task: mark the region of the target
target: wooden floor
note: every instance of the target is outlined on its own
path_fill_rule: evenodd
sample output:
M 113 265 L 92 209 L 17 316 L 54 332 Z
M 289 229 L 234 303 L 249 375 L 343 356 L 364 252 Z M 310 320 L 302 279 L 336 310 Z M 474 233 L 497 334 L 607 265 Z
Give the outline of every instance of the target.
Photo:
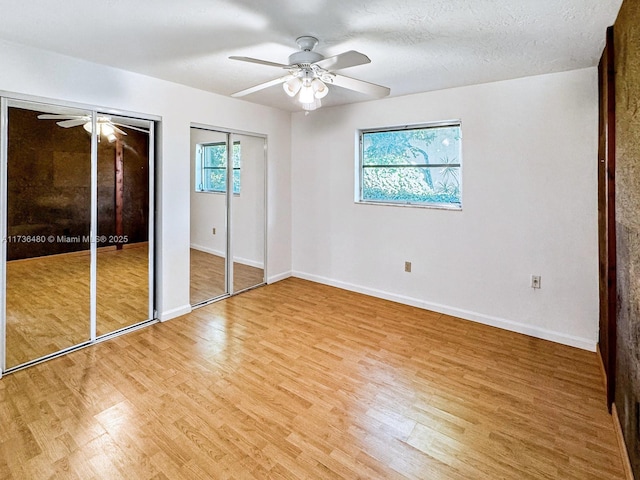
M 190 304 L 195 305 L 225 294 L 226 290 L 225 283 L 225 258 L 191 248 L 190 253 Z M 234 291 L 239 291 L 264 283 L 264 270 L 234 261 Z
M 623 478 L 611 417 L 606 413 L 603 383 L 595 354 L 445 316 L 296 279 L 288 279 L 199 309 L 189 315 L 142 329 L 7 376 L 0 380 L 0 478 L 7 479 L 371 479 L 513 479 L 614 480 Z
M 90 340 L 90 256 L 86 253 L 55 255 L 7 262 L 7 287 L 6 292 L 7 310 L 7 368 L 15 366 Z M 99 250 L 97 257 L 97 335 L 106 334 L 150 318 L 149 311 L 148 245 L 144 243 L 120 250 L 111 249 Z

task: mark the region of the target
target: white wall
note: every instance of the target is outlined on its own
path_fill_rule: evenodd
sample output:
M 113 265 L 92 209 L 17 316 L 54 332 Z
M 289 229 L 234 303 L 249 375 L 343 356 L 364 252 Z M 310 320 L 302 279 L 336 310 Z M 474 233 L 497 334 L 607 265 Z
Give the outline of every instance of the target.
M 161 318 L 166 319 L 189 311 L 189 276 L 190 126 L 191 122 L 264 134 L 268 135 L 269 151 L 268 165 L 269 219 L 268 235 L 269 243 L 268 274 L 271 279 L 286 276 L 291 269 L 290 244 L 291 232 L 290 203 L 290 113 L 264 107 L 168 82 L 47 52 L 0 41 L 0 63 L 2 70 L 0 77 L 0 90 L 100 106 L 108 108 L 162 116 L 160 151 L 157 159 L 158 179 L 159 243 L 158 272 L 161 278 L 158 296 L 158 306 Z
M 454 89 L 318 110 L 309 115 L 292 115 L 293 269 L 296 276 L 403 302 L 588 349 L 595 350 L 598 324 L 597 173 L 597 69 L 588 69 Z M 354 189 L 356 129 L 446 120 L 462 120 L 463 148 L 463 211 L 354 204 Z M 531 274 L 542 275 L 542 289 L 533 291 L 529 285 Z M 412 261 L 413 273 L 404 273 L 404 260 Z

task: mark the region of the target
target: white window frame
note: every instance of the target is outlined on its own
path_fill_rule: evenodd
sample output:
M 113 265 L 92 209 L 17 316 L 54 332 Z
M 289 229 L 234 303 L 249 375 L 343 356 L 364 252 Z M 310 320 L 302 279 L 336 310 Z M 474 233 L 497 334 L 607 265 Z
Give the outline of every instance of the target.
M 354 201 L 358 204 L 396 206 L 453 210 L 462 211 L 462 177 L 462 123 L 459 119 L 446 121 L 425 123 L 386 127 L 370 128 L 361 129 L 357 131 L 357 140 L 358 144 L 355 177 L 356 181 L 355 196 Z M 415 202 L 407 201 L 379 200 L 363 199 L 364 179 L 363 171 L 365 167 L 363 163 L 364 157 L 364 135 L 371 133 L 384 132 L 405 131 L 409 130 L 446 128 L 448 127 L 458 127 L 460 130 L 460 146 L 459 161 L 454 164 L 438 164 L 434 163 L 414 165 L 411 167 L 442 168 L 446 166 L 453 166 L 459 168 L 459 179 L 460 203 Z
M 206 171 L 211 169 L 228 170 L 228 166 L 222 167 L 205 167 L 205 160 L 204 156 L 206 147 L 215 147 L 223 145 L 226 145 L 226 142 L 207 142 L 203 143 L 198 143 L 196 146 L 195 159 L 194 157 L 196 174 L 195 183 L 195 193 L 220 194 L 226 194 L 226 182 L 224 189 L 209 189 L 205 188 L 204 181 Z M 240 173 L 238 188 L 239 188 L 238 192 L 233 192 L 233 196 L 240 196 L 242 188 L 241 183 L 242 183 L 241 178 L 242 161 L 240 159 L 240 167 L 235 167 L 231 166 L 232 178 L 232 186 L 233 184 L 233 175 L 236 170 Z M 233 144 L 241 146 L 239 141 Z

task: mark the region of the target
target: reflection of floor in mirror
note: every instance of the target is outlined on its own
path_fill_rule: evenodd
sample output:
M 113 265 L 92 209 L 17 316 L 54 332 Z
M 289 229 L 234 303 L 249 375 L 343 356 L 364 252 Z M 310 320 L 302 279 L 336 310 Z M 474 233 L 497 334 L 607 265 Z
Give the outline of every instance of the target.
M 191 268 L 190 301 L 192 305 L 217 297 L 225 293 L 225 281 L 224 277 L 225 269 L 225 258 L 198 250 L 191 248 Z M 234 292 L 263 283 L 264 279 L 264 270 L 236 262 L 234 262 Z
M 90 284 L 90 255 L 86 252 L 73 253 L 7 262 L 7 368 L 17 365 L 89 340 Z M 127 245 L 123 250 L 104 249 L 98 250 L 97 269 L 97 335 L 102 335 L 148 319 L 148 244 Z

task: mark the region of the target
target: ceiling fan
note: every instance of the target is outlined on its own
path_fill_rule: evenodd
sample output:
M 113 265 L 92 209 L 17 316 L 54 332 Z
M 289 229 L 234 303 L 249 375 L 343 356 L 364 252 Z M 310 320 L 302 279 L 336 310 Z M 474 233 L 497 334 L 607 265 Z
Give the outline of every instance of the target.
M 303 109 L 309 111 L 320 107 L 320 100 L 328 94 L 328 85 L 334 85 L 375 97 L 379 98 L 389 95 L 390 89 L 386 87 L 334 73 L 334 71 L 369 63 L 370 59 L 362 53 L 352 50 L 327 58 L 313 50 L 318 44 L 317 38 L 310 36 L 301 36 L 295 40 L 301 50 L 289 56 L 288 65 L 242 56 L 231 56 L 230 59 L 270 66 L 287 70 L 288 74 L 270 81 L 259 84 L 232 94 L 231 97 L 241 97 L 275 85 L 282 84 L 285 91 L 291 98 L 296 96 Z
M 117 138 L 115 134 L 128 135 L 121 127 L 146 133 L 148 133 L 148 130 L 112 121 L 111 116 L 98 115 L 96 119 L 99 134 L 98 141 L 101 135 L 105 136 L 110 143 L 115 141 Z M 58 120 L 56 124 L 64 128 L 70 128 L 82 125 L 85 130 L 90 133 L 92 132 L 92 119 L 91 115 L 74 115 L 52 114 L 41 114 L 36 118 L 44 120 Z

